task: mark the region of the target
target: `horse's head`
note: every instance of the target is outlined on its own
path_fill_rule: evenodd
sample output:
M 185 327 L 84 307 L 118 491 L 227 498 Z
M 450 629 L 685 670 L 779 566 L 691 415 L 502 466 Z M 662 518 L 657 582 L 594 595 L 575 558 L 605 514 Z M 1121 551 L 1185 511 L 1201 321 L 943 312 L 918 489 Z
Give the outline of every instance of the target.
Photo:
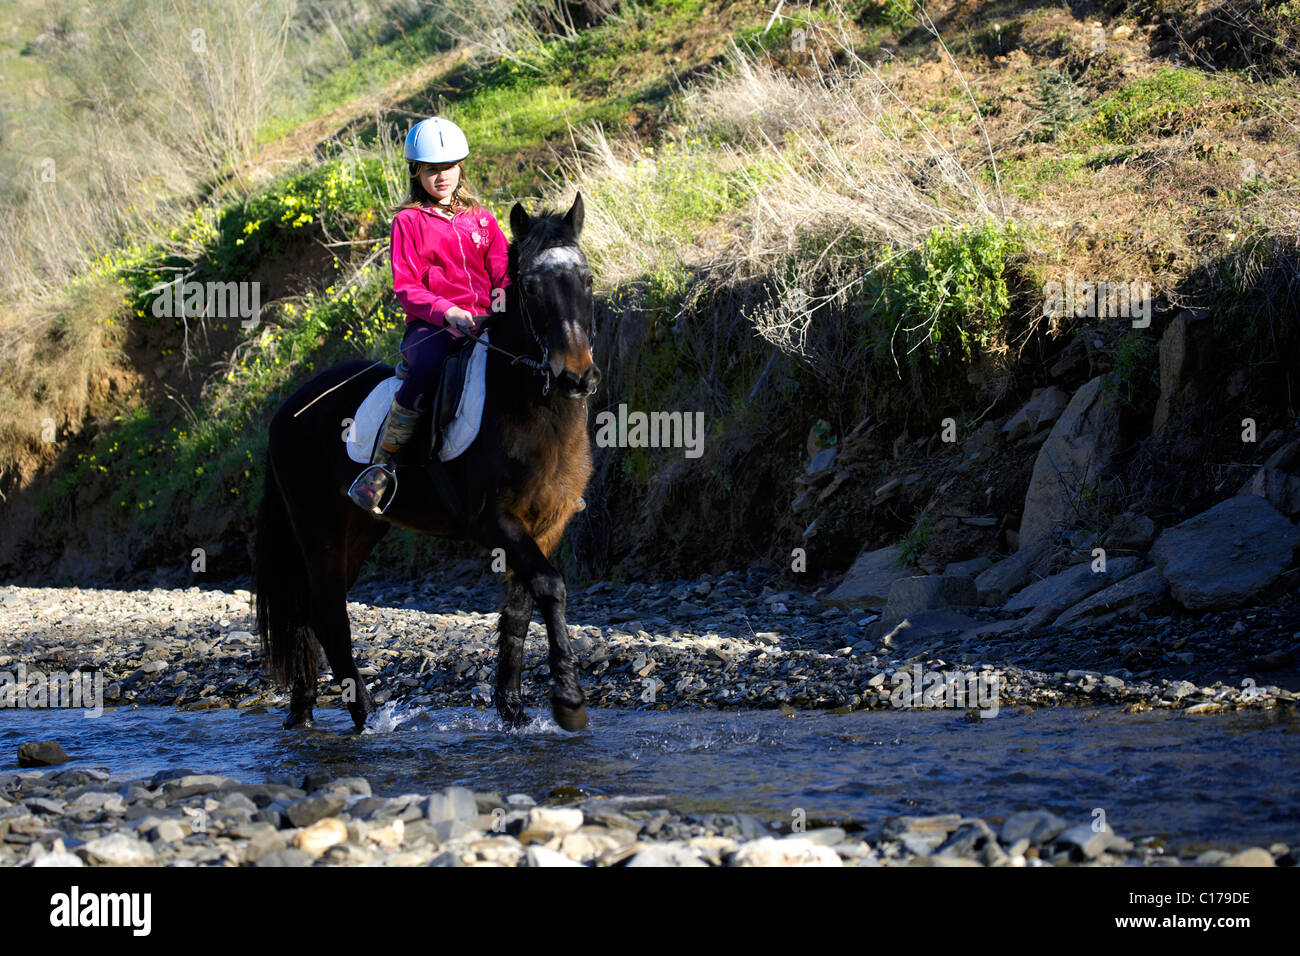
M 583 204 L 579 193 L 567 214 L 530 217 L 518 202 L 511 210 L 510 220 L 514 241 L 510 252 L 517 271 L 516 281 L 520 315 L 544 351 L 544 359 L 560 393 L 573 398 L 585 398 L 595 391 L 601 375 L 591 353 L 596 332 L 593 275 L 578 244 L 583 222 Z

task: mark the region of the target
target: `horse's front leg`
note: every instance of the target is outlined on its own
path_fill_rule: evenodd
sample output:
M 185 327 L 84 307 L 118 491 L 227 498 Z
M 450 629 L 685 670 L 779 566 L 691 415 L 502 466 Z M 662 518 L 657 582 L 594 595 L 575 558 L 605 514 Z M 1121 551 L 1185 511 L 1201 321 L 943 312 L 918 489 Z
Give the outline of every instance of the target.
M 511 571 L 505 580 L 506 598 L 498 621 L 498 667 L 494 703 L 503 721 L 510 726 L 517 727 L 527 723 L 528 718 L 522 703 L 521 679 L 525 641 L 534 605 L 533 596 Z
M 504 548 L 508 565 L 522 582 L 541 612 L 547 629 L 549 648 L 548 660 L 554 685 L 550 694 L 553 717 L 562 728 L 569 731 L 581 730 L 588 722 L 585 705 L 585 696 L 578 675 L 577 658 L 569 642 L 565 611 L 566 589 L 562 575 L 549 561 L 519 521 L 511 515 L 497 513 L 491 535 L 494 545 Z

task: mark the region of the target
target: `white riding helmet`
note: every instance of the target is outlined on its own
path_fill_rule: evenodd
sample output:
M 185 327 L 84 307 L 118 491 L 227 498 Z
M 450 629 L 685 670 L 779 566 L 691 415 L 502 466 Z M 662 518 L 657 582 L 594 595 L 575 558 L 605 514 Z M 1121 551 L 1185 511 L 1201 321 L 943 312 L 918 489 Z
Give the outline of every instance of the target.
M 422 120 L 412 127 L 406 137 L 404 155 L 407 160 L 434 164 L 453 163 L 466 159 L 469 152 L 468 142 L 462 130 L 449 120 L 438 117 Z

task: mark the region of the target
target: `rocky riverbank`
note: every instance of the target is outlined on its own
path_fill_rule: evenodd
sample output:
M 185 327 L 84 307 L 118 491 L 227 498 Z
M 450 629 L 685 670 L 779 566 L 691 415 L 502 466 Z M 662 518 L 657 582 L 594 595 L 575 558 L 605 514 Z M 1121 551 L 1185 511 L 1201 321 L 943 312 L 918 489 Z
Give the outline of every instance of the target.
M 926 611 L 881 634 L 876 612 L 823 607 L 812 595 L 769 588 L 766 571 L 756 569 L 709 579 L 618 587 L 604 583 L 570 596 L 571 636 L 581 659 L 583 680 L 592 705 L 659 708 L 877 708 L 899 706 L 897 672 L 969 671 L 997 688 L 999 706 L 1104 703 L 1207 711 L 1295 704 L 1295 650 L 1300 640 L 1294 594 L 1269 606 L 1203 614 L 1184 614 L 1068 628 L 1049 626 L 1009 632 L 993 609 L 972 609 L 952 626 Z M 141 591 L 0 587 L 0 672 L 33 680 L 33 672 L 91 672 L 102 678 L 104 705 L 156 704 L 184 708 L 281 706 L 286 697 L 262 674 L 248 591 L 197 588 Z M 427 587 L 373 582 L 357 589 L 349 606 L 359 666 L 378 702 L 407 701 L 435 706 L 488 706 L 494 674 L 497 588 L 487 585 L 438 593 Z M 544 629 L 534 621 L 526 651 L 524 689 L 528 706 L 545 709 L 548 686 Z M 337 697 L 337 686 L 321 694 L 322 707 Z
M 177 769 L 161 771 L 149 779 L 120 780 L 99 769 L 0 774 L 0 865 L 65 866 L 297 866 L 320 865 L 441 866 L 721 866 L 1025 866 L 1112 865 L 1294 866 L 1300 853 L 1281 843 L 1230 853 L 1218 850 L 1168 856 L 1156 841 L 1131 841 L 1106 828 L 1097 833 L 1089 823 L 1073 825 L 1045 810 L 1012 813 L 998 824 L 954 814 L 925 817 L 897 816 L 871 826 L 820 826 L 813 820 L 801 831 L 779 830 L 745 814 L 683 815 L 658 796 L 609 798 L 542 806 L 525 794 L 476 793 L 458 786 L 434 793 L 376 796 L 365 778 L 327 779 L 314 774 L 303 780 L 273 779 L 254 784 Z
M 254 783 L 172 769 L 145 779 L 118 779 L 103 768 L 0 773 L 0 865 L 574 865 L 1295 865 L 1298 853 L 1286 845 L 1166 854 L 1160 844 L 1070 825 L 1044 809 L 986 821 L 954 814 L 824 826 L 810 820 L 805 832 L 778 830 L 744 814 L 684 815 L 659 797 L 565 800 L 538 807 L 530 796 L 450 791 L 376 796 L 365 779 L 274 778 Z M 757 569 L 710 579 L 617 587 L 606 583 L 570 596 L 571 631 L 592 705 L 651 708 L 881 708 L 899 705 L 896 675 L 913 670 L 965 670 L 995 684 L 999 707 L 1105 703 L 1200 712 L 1294 706 L 1294 688 L 1250 679 L 1253 667 L 1276 664 L 1295 643 L 1295 602 L 1207 615 L 1177 615 L 1070 631 L 1047 627 L 1019 634 L 998 631 L 998 610 L 970 610 L 978 625 L 943 629 L 933 616 L 881 633 L 875 612 L 824 607 L 815 596 L 770 588 L 767 572 Z M 262 675 L 248 591 L 192 588 L 130 591 L 0 587 L 0 671 L 35 687 L 43 674 L 79 671 L 101 674 L 105 706 L 162 705 L 189 708 L 283 706 L 286 698 Z M 488 707 L 493 676 L 496 588 L 485 585 L 437 593 L 423 586 L 375 581 L 357 588 L 350 608 L 360 666 L 379 702 Z M 529 706 L 546 713 L 545 631 L 535 622 L 527 650 L 525 688 Z M 338 706 L 334 687 L 321 698 L 321 707 Z

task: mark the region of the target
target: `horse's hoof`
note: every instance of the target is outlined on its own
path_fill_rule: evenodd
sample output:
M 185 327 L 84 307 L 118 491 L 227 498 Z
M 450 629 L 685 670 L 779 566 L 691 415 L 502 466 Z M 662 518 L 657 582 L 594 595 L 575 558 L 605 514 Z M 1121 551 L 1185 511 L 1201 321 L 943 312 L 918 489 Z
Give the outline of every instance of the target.
M 556 701 L 552 701 L 552 714 L 558 725 L 563 729 L 570 732 L 580 731 L 588 725 L 588 719 L 585 704 L 579 704 L 575 709 Z
M 526 712 L 521 708 L 506 708 L 498 710 L 499 716 L 503 723 L 512 729 L 517 729 L 526 725 L 529 723 L 529 718 Z
M 502 694 L 496 691 L 493 696 L 493 702 L 497 710 L 499 717 L 506 726 L 512 729 L 517 729 L 527 724 L 529 719 L 518 694 Z

